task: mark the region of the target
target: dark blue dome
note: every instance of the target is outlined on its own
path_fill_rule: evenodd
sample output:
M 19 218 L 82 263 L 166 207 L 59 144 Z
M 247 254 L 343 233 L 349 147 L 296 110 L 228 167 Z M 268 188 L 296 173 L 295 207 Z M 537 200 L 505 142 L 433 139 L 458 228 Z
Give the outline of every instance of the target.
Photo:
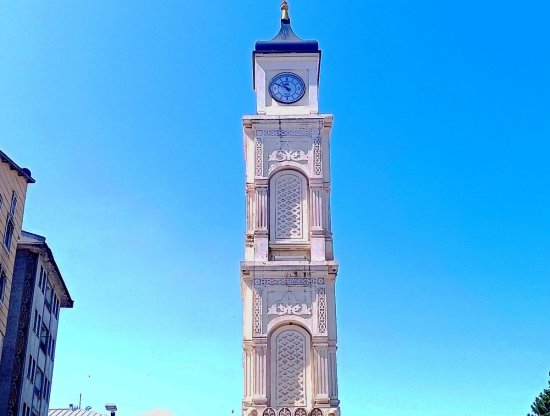
M 276 37 L 269 41 L 257 41 L 255 47 L 255 52 L 260 53 L 320 53 L 318 42 L 314 40 L 304 40 L 298 37 L 291 28 L 290 19 L 281 19 L 281 27 L 279 32 Z

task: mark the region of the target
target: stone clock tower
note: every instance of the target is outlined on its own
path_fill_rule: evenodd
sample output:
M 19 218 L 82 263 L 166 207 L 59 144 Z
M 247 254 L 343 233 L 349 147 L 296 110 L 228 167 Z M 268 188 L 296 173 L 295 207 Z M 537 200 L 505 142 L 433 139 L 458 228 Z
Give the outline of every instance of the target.
M 291 28 L 287 2 L 283 0 L 281 30 L 272 41 L 257 41 L 253 55 L 253 72 L 257 103 L 257 115 L 243 116 L 243 128 L 246 169 L 246 220 L 245 259 L 241 264 L 241 281 L 243 305 L 244 389 L 243 416 L 339 416 L 336 362 L 337 341 L 335 295 L 335 286 L 338 264 L 334 261 L 330 206 L 330 137 L 333 115 L 319 114 L 318 97 L 321 52 L 316 41 L 299 39 Z

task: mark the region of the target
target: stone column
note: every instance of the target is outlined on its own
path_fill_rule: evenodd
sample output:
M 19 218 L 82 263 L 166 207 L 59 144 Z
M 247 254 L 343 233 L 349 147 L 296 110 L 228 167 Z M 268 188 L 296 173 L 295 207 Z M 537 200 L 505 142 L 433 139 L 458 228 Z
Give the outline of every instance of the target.
M 266 390 L 267 380 L 267 363 L 266 359 L 267 351 L 267 346 L 263 344 L 259 345 L 254 345 L 254 388 L 253 401 L 254 405 L 267 405 L 267 394 Z
M 243 404 L 252 405 L 253 389 L 253 383 L 252 385 L 254 379 L 253 374 L 253 350 L 251 346 L 245 345 L 243 352 L 243 360 L 244 384 L 243 389 L 244 393 Z
M 255 217 L 254 213 L 255 199 L 255 192 L 253 184 L 246 184 L 246 222 L 245 245 L 245 260 L 254 260 L 254 239 Z
M 255 261 L 268 261 L 268 242 L 269 238 L 268 231 L 268 190 L 267 181 L 262 181 L 263 183 L 257 185 L 255 195 L 255 214 L 256 219 L 255 230 Z
M 323 261 L 326 259 L 325 238 L 325 211 L 324 207 L 325 203 L 325 191 L 322 185 L 318 185 L 312 183 L 310 187 L 310 217 L 311 255 L 312 261 Z
M 337 369 L 336 354 L 337 348 L 334 344 L 333 346 L 328 347 L 328 368 L 329 372 L 328 377 L 328 389 L 330 400 L 330 406 L 339 406 L 338 392 L 337 375 Z
M 315 343 L 313 348 L 314 352 L 314 368 L 315 394 L 314 401 L 316 406 L 328 405 L 330 401 L 329 394 L 329 375 L 330 369 L 328 363 L 328 347 L 326 343 Z

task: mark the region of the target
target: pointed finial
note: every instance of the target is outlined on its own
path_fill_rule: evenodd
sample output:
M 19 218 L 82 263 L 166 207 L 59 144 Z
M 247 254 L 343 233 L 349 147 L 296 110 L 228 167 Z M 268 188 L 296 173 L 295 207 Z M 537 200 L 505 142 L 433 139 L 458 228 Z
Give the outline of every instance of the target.
M 286 0 L 283 0 L 281 4 L 282 18 L 280 19 L 285 20 L 290 20 L 289 15 L 289 11 L 288 13 L 289 8 L 288 4 Z

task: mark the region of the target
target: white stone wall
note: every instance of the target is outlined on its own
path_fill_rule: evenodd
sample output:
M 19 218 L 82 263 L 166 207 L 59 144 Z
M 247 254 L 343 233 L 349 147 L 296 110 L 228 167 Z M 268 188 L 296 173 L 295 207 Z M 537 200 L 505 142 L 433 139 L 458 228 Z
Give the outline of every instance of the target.
M 254 87 L 256 92 L 257 104 L 257 113 L 260 115 L 293 115 L 318 114 L 318 86 L 320 55 L 317 53 L 309 53 L 307 54 L 256 54 L 254 66 Z M 299 75 L 304 81 L 306 85 L 306 93 L 301 100 L 296 103 L 291 105 L 281 104 L 271 98 L 268 92 L 269 83 L 274 76 L 282 72 L 289 72 Z
M 303 259 L 316 261 L 333 260 L 332 235 L 330 216 L 330 166 L 329 162 L 330 132 L 332 125 L 332 116 L 328 115 L 302 117 L 283 116 L 274 118 L 265 116 L 245 117 L 243 121 L 246 164 L 247 214 L 247 223 L 245 259 L 261 261 L 272 260 L 276 257 L 298 260 Z M 277 233 L 285 235 L 277 230 L 277 223 L 281 217 L 284 223 L 293 222 L 296 227 L 285 228 L 293 236 L 277 238 Z M 282 175 L 289 179 L 293 176 L 301 180 L 302 185 L 298 191 L 290 192 L 291 181 L 287 179 L 286 184 L 277 182 Z M 278 199 L 277 185 L 286 196 L 284 200 Z M 302 201 L 297 207 L 296 197 Z M 285 212 L 285 204 L 292 209 Z

